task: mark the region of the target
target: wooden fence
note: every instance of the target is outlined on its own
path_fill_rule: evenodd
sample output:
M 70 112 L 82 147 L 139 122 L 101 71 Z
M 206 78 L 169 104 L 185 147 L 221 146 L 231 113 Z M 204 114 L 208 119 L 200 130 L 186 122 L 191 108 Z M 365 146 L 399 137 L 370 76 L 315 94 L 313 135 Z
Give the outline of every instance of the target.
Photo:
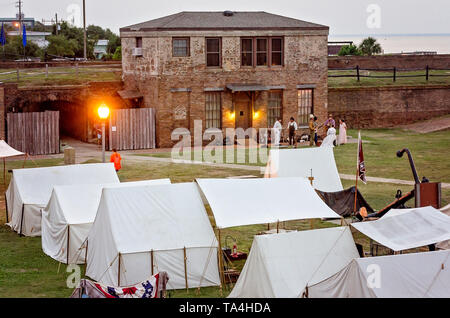
M 376 69 L 368 68 L 362 68 L 358 65 L 354 68 L 334 68 L 329 70 L 328 78 L 356 78 L 358 82 L 363 78 L 390 79 L 394 82 L 400 78 L 425 78 L 426 81 L 429 81 L 433 77 L 450 77 L 450 68 L 432 68 L 427 65 L 425 68 L 405 69 L 395 67 L 391 68 L 380 68 Z M 340 73 L 342 74 L 330 74 L 330 72 Z
M 156 144 L 155 111 L 153 108 L 135 108 L 133 109 L 119 109 L 111 111 L 109 126 L 109 149 L 125 150 L 144 149 L 155 148 Z
M 9 145 L 18 150 L 33 155 L 55 154 L 60 153 L 59 117 L 59 111 L 46 111 L 44 112 L 8 113 L 7 114 L 7 141 Z

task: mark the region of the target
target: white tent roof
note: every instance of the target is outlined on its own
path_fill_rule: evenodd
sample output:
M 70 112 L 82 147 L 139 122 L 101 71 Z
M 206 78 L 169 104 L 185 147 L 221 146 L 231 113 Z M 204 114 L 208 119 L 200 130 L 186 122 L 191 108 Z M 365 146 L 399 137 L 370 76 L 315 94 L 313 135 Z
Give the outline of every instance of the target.
M 246 225 L 269 223 L 280 221 L 320 218 L 341 218 L 323 202 L 305 178 L 256 178 L 254 179 L 195 179 L 210 205 L 218 228 L 223 228 Z
M 429 297 L 433 298 L 450 297 L 450 251 L 438 251 L 434 252 L 415 253 L 389 256 L 374 257 L 354 259 L 349 265 L 334 275 L 315 285 L 308 287 L 308 298 L 367 298 L 371 297 L 390 298 L 420 298 Z
M 339 175 L 335 161 L 333 147 L 313 147 L 315 148 L 295 149 L 271 149 L 265 175 L 267 177 L 301 177 L 306 178 L 314 176 L 313 184 L 314 188 L 324 192 L 333 192 L 342 191 L 343 187 Z
M 352 226 L 367 236 L 381 244 L 395 251 L 399 251 L 431 244 L 450 239 L 450 217 L 430 206 L 428 207 L 409 209 L 391 209 L 385 216 L 378 220 L 374 221 L 351 223 Z
M 7 144 L 4 140 L 0 140 L 0 158 L 4 158 L 17 156 L 24 155 L 25 153 L 18 151 Z
M 151 276 L 151 256 L 153 251 L 154 260 L 153 267 L 155 271 L 166 271 L 169 276 L 168 289 L 185 288 L 184 249 L 186 247 L 188 286 L 192 287 L 218 285 L 220 284 L 217 262 L 217 241 L 196 185 L 192 183 L 116 188 L 104 188 L 96 217 L 88 238 L 87 275 L 97 281 L 116 286 L 132 285 Z M 119 273 L 119 258 L 121 263 Z
M 41 234 L 41 214 L 40 210 L 46 206 L 50 198 L 54 186 L 61 185 L 87 184 L 110 183 L 120 183 L 112 163 L 101 163 L 99 164 L 83 164 L 24 169 L 17 169 L 13 170 L 12 178 L 10 184 L 6 193 L 7 201 L 9 224 L 13 230 L 20 232 L 22 227 L 22 234 L 29 236 L 37 236 Z
M 349 264 L 353 258 L 359 257 L 349 226 L 324 229 L 255 236 L 248 258 L 237 282 L 229 297 L 251 298 L 300 297 L 305 287 L 309 284 L 313 284 L 331 276 Z
M 45 253 L 56 260 L 65 263 L 74 263 L 83 264 L 85 261 L 85 253 L 81 253 L 79 250 L 85 240 L 94 221 L 96 216 L 103 188 L 122 187 L 163 184 L 170 184 L 170 179 L 159 179 L 155 180 L 147 180 L 143 181 L 107 184 L 91 184 L 75 185 L 55 186 L 49 202 L 44 210 L 42 210 L 42 248 Z M 69 259 L 67 259 L 67 248 L 69 248 Z

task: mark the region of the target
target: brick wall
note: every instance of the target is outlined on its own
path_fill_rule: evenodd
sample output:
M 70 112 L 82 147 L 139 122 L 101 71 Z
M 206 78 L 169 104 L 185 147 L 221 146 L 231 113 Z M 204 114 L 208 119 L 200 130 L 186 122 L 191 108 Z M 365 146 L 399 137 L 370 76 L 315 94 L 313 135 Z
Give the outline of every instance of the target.
M 235 127 L 235 121 L 228 115 L 233 109 L 233 94 L 225 88 L 228 83 L 256 83 L 267 86 L 283 86 L 283 126 L 285 126 L 291 116 L 297 117 L 298 107 L 297 84 L 315 84 L 314 105 L 316 115 L 322 120 L 326 118 L 327 108 L 327 34 L 322 31 L 311 31 L 307 34 L 295 32 L 284 34 L 284 66 L 268 67 L 240 67 L 240 36 L 263 36 L 274 35 L 269 32 L 264 33 L 239 31 L 223 33 L 216 31 L 207 33 L 176 34 L 179 36 L 190 36 L 191 53 L 189 57 L 172 57 L 172 35 L 142 32 L 138 35 L 132 33 L 122 34 L 122 52 L 123 78 L 126 89 L 136 89 L 143 93 L 145 106 L 157 108 L 157 144 L 161 147 L 169 147 L 174 144 L 170 139 L 171 132 L 178 127 L 193 128 L 195 120 L 205 120 L 205 89 L 218 88 L 225 89 L 222 93 L 222 128 Z M 218 36 L 222 38 L 222 68 L 207 68 L 205 56 L 205 37 Z M 253 120 L 253 127 L 258 128 L 273 126 L 274 123 L 267 123 L 267 110 L 268 96 L 267 92 L 256 93 L 255 108 L 261 115 Z M 143 36 L 143 57 L 133 57 L 131 52 L 136 43 L 134 36 Z M 184 112 L 187 118 L 175 120 L 174 115 L 175 108 L 179 114 Z
M 418 68 L 425 69 L 427 65 L 431 68 L 444 69 L 450 69 L 450 54 L 443 55 L 394 55 L 372 56 L 356 56 L 334 57 L 328 57 L 328 65 L 329 69 L 350 68 L 354 68 L 358 65 L 362 68 L 376 69 L 381 68 L 391 68 L 396 67 L 400 69 L 411 69 Z
M 329 88 L 328 93 L 328 102 L 329 110 L 337 119 L 341 118 L 345 118 L 349 128 L 378 128 L 393 127 L 442 115 L 450 114 L 450 85 L 444 85 L 440 86 L 369 87 L 355 88 Z

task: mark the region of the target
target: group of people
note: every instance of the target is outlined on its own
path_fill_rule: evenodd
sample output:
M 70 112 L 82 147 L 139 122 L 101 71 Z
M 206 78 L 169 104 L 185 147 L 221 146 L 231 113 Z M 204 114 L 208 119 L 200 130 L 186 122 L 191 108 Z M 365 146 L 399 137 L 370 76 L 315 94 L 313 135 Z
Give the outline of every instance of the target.
M 317 116 L 311 114 L 309 122 L 310 142 L 310 146 L 317 145 L 318 141 L 318 132 L 321 127 L 325 127 L 326 136 L 322 143 L 322 144 L 327 145 L 333 145 L 335 140 L 337 140 L 337 144 L 341 145 L 347 143 L 347 127 L 344 119 L 339 119 L 339 134 L 340 135 L 336 136 L 336 124 L 331 113 L 323 124 L 319 124 Z M 289 145 L 292 146 L 297 147 L 297 143 L 296 132 L 298 130 L 298 126 L 293 117 L 291 117 L 286 128 L 288 132 Z M 278 118 L 275 123 L 273 127 L 274 134 L 273 139 L 273 145 L 279 145 L 281 140 L 282 122 L 281 118 Z

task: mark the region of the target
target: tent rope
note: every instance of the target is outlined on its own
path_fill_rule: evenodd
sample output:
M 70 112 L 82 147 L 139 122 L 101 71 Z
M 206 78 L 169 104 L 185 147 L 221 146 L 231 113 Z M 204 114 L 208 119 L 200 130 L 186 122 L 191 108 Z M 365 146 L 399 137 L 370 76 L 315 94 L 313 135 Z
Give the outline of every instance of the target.
M 208 269 L 212 255 L 213 255 L 214 243 L 216 240 L 215 236 L 214 236 L 210 246 L 208 256 L 199 282 L 198 291 L 199 291 L 203 281 L 203 279 L 206 274 L 206 270 Z
M 349 226 L 348 228 L 347 226 L 338 237 L 327 253 L 322 260 L 319 265 L 307 281 L 306 286 L 306 288 L 309 284 L 309 283 L 314 276 L 319 270 L 328 257 L 334 249 L 334 248 L 340 240 L 344 234 L 347 230 L 347 229 L 350 230 Z M 301 295 L 300 293 L 299 298 Z
M 447 252 L 447 257 L 445 259 L 442 263 L 438 271 L 432 281 L 429 287 L 428 287 L 423 295 L 424 298 L 428 293 L 436 281 L 441 272 L 442 272 L 444 264 L 445 264 L 450 256 L 450 251 L 448 254 Z

